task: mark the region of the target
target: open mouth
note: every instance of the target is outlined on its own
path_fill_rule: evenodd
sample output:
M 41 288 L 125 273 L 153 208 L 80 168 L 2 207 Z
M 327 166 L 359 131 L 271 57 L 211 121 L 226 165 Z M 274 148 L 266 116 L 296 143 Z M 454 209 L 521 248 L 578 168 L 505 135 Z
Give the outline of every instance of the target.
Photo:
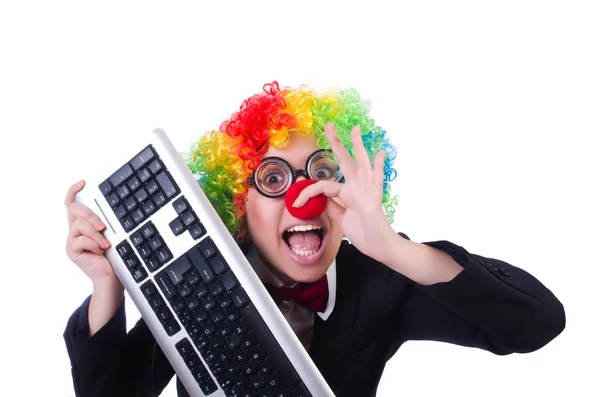
M 318 225 L 296 225 L 288 229 L 283 233 L 282 238 L 287 244 L 292 253 L 300 257 L 309 257 L 319 252 L 323 245 L 325 232 L 322 226 Z

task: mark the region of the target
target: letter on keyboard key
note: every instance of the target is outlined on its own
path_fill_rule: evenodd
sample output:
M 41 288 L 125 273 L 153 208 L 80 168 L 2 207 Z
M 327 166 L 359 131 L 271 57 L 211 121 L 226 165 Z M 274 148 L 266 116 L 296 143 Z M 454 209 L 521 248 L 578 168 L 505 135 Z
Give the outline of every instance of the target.
M 199 242 L 198 247 L 201 251 L 205 258 L 209 258 L 214 255 L 217 251 L 216 247 L 214 243 L 210 237 L 209 237 Z
M 184 274 L 191 269 L 190 263 L 187 257 L 183 255 L 172 263 L 172 264 L 167 267 L 166 271 L 173 285 L 177 285 L 181 283 L 184 279 Z
M 117 186 L 119 185 L 132 175 L 133 175 L 133 171 L 129 165 L 130 164 L 125 164 L 125 165 L 112 175 L 109 179 L 113 186 Z
M 242 307 L 248 302 L 248 298 L 245 292 L 242 288 L 238 288 L 230 293 L 230 296 L 234 303 L 237 307 Z

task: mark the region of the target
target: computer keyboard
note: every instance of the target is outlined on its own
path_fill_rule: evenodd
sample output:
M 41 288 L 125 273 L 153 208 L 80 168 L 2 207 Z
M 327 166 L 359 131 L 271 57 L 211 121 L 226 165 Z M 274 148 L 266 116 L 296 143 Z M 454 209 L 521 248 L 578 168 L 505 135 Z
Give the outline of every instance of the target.
M 251 267 L 163 130 L 154 130 L 150 142 L 133 156 L 118 164 L 108 178 L 102 178 L 93 190 L 86 188 L 78 194 L 78 200 L 92 209 L 110 226 L 103 234 L 114 246 L 105 254 L 191 396 L 216 396 L 245 397 L 268 396 L 321 397 L 333 394 L 253 271 Z

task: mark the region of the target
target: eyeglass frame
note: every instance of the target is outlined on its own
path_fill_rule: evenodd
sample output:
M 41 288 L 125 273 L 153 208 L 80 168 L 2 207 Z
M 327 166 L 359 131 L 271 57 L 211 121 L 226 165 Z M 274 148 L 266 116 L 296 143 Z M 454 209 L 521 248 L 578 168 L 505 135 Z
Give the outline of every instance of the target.
M 262 195 L 269 198 L 279 198 L 285 195 L 291 185 L 295 183 L 296 179 L 300 176 L 303 176 L 307 179 L 313 180 L 308 173 L 308 167 L 312 159 L 322 152 L 327 152 L 333 155 L 333 152 L 329 149 L 319 149 L 308 156 L 305 164 L 304 169 L 300 169 L 294 170 L 290 163 L 281 157 L 272 156 L 262 159 L 257 169 L 253 170 L 252 175 L 247 180 L 248 186 L 254 186 L 257 191 Z M 271 159 L 283 162 L 291 172 L 292 177 L 289 183 L 282 191 L 283 192 L 274 196 L 264 193 L 257 185 L 254 181 L 256 178 L 256 171 L 262 167 L 263 163 Z M 340 168 L 338 163 L 337 167 L 337 171 L 340 175 L 339 180 L 335 179 L 333 180 L 338 182 L 343 183 L 345 179 L 341 172 Z

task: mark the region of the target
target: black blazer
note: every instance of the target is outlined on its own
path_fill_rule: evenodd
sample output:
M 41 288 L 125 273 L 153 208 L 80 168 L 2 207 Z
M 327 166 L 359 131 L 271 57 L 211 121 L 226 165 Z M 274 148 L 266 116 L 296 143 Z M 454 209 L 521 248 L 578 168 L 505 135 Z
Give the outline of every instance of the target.
M 337 256 L 337 287 L 335 307 L 327 322 L 316 315 L 313 340 L 310 355 L 328 383 L 337 396 L 373 397 L 386 363 L 406 340 L 433 340 L 484 349 L 498 355 L 532 352 L 544 346 L 563 331 L 565 324 L 565 313 L 562 305 L 552 293 L 530 274 L 503 261 L 470 253 L 461 247 L 447 241 L 424 243 L 449 253 L 464 269 L 453 281 L 422 287 L 359 251 L 344 240 Z M 126 334 L 124 304 L 105 326 L 90 338 L 87 317 L 89 297 L 69 318 L 64 336 L 71 363 L 76 395 L 84 397 L 105 396 L 117 397 L 158 396 L 172 378 L 174 371 L 142 319 Z M 178 379 L 177 388 L 179 396 L 189 396 Z

